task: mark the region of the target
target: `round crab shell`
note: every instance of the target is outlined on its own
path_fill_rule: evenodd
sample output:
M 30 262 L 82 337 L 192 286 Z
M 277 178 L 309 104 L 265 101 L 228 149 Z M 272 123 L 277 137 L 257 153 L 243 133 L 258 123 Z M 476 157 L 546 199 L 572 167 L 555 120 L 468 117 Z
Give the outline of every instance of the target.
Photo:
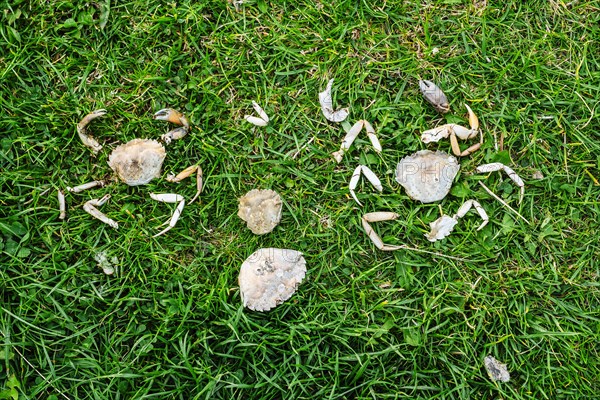
M 427 150 L 422 150 L 404 158 L 399 162 L 396 171 L 396 181 L 404 187 L 409 197 L 415 200 L 419 200 L 423 203 L 429 203 L 441 200 L 447 195 L 460 168 L 457 159 L 453 156 L 443 152 L 438 151 L 434 152 Z
M 304 278 L 306 273 L 306 262 L 301 252 L 287 249 L 269 248 L 263 248 L 256 251 L 244 261 L 241 267 L 238 280 L 240 289 L 240 293 L 243 305 L 254 311 L 267 311 L 286 301 L 296 292 L 297 288 Z
M 255 234 L 265 234 L 271 232 L 280 221 L 282 210 L 282 201 L 279 195 L 275 192 L 271 190 L 264 190 L 254 189 L 239 199 L 239 205 L 238 216 L 247 223 L 248 228 Z
M 163 145 L 155 140 L 145 139 L 134 139 L 115 148 L 109 157 L 108 164 L 117 175 L 121 181 L 131 186 L 144 185 L 160 175 L 161 167 L 166 155 Z

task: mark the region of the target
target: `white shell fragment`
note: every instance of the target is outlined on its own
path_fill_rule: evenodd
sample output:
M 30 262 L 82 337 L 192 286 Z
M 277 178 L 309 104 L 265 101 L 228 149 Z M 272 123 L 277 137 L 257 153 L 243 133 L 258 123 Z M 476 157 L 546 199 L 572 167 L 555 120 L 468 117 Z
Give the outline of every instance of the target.
M 506 364 L 501 363 L 492 356 L 487 356 L 484 360 L 484 365 L 489 377 L 492 381 L 496 381 L 507 382 L 510 380 L 510 375 L 507 369 Z
M 109 157 L 108 164 L 118 176 L 120 180 L 130 186 L 144 185 L 160 175 L 161 167 L 166 155 L 163 145 L 154 140 L 146 139 L 134 139 L 115 148 Z
M 257 117 L 249 115 L 245 115 L 244 118 L 246 120 L 254 125 L 259 126 L 266 126 L 269 122 L 270 120 L 268 116 L 265 111 L 264 111 L 260 105 L 254 101 L 252 101 L 253 107 L 259 116 L 260 117 Z
M 256 311 L 267 311 L 286 301 L 296 292 L 297 288 L 304 278 L 306 273 L 306 262 L 301 253 L 295 250 L 272 248 L 264 248 L 258 250 L 245 260 L 241 267 L 238 279 L 242 304 L 249 309 Z
M 457 159 L 453 156 L 439 151 L 435 152 L 427 150 L 423 150 L 415 153 L 402 159 L 399 163 L 396 170 L 396 181 L 404 187 L 409 197 L 415 200 L 419 200 L 423 203 L 429 203 L 441 200 L 447 195 L 460 168 Z
M 280 197 L 275 191 L 269 190 L 264 190 L 254 189 L 239 199 L 239 205 L 238 216 L 247 223 L 248 228 L 254 233 L 259 235 L 271 232 L 280 221 L 282 212 L 282 201 Z
M 333 102 L 331 92 L 332 87 L 334 79 L 331 79 L 328 83 L 326 89 L 322 92 L 319 93 L 319 100 L 323 114 L 328 121 L 335 122 L 341 122 L 345 120 L 349 114 L 348 108 L 343 108 L 334 112 L 333 107 Z

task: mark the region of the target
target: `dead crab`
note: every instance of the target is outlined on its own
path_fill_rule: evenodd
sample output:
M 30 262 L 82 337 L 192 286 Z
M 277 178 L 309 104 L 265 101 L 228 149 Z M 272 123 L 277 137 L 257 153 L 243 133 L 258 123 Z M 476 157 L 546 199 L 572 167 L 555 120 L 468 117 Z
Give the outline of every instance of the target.
M 148 139 L 134 139 L 116 147 L 109 156 L 108 164 L 114 172 L 117 180 L 131 186 L 143 185 L 160 176 L 162 164 L 166 156 L 165 148 L 159 141 Z M 166 144 L 183 137 L 189 132 L 190 126 L 186 118 L 180 113 L 172 109 L 162 109 L 154 114 L 154 119 L 168 121 L 181 126 L 161 136 L 161 140 Z M 178 204 L 165 229 L 154 235 L 154 237 L 162 235 L 174 227 L 182 212 L 186 201 L 183 196 L 173 193 L 167 193 L 157 194 L 151 193 L 150 198 L 162 202 Z M 92 112 L 84 117 L 77 126 L 77 132 L 84 145 L 91 149 L 95 155 L 103 148 L 93 137 L 87 134 L 87 126 L 93 120 L 106 114 L 106 110 L 101 109 Z M 85 203 L 84 210 L 96 218 L 116 229 L 118 228 L 118 223 L 108 217 L 97 209 L 109 200 L 110 195 L 108 194 L 100 199 L 93 199 Z M 177 182 L 197 172 L 197 193 L 190 202 L 194 201 L 200 193 L 202 188 L 202 172 L 198 165 L 194 165 L 186 169 L 176 176 L 170 175 L 166 179 L 171 182 Z M 75 193 L 98 186 L 104 186 L 106 181 L 94 181 L 74 187 L 67 187 L 68 191 Z M 64 217 L 65 206 L 63 193 L 59 191 L 59 202 L 61 209 L 61 218 Z

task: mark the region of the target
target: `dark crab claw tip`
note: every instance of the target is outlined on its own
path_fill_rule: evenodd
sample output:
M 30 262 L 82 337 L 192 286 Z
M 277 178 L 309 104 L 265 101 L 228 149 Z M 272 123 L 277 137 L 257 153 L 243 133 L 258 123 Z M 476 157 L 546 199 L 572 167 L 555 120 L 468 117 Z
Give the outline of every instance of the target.
M 158 111 L 154 114 L 154 119 L 163 120 L 169 120 L 170 117 L 175 111 L 169 108 L 165 108 Z
M 175 124 L 179 125 L 183 125 L 187 127 L 189 126 L 189 124 L 184 116 L 179 112 L 173 109 L 169 108 L 165 108 L 158 111 L 154 114 L 154 119 L 168 121 Z

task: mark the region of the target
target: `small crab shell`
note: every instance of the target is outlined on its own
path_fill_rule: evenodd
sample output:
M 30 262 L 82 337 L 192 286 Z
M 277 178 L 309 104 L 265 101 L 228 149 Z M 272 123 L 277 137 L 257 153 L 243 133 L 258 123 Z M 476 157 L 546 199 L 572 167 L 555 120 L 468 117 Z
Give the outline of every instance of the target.
M 130 186 L 144 185 L 160 175 L 161 167 L 166 155 L 163 145 L 154 140 L 146 139 L 134 139 L 115 148 L 109 157 L 108 164 L 118 176 L 120 180 Z
M 434 152 L 427 150 L 422 150 L 404 158 L 399 162 L 396 171 L 396 181 L 404 187 L 409 197 L 415 200 L 419 200 L 423 203 L 429 203 L 441 200 L 447 195 L 460 168 L 457 159 L 453 156 L 443 152 L 438 151 Z
M 239 199 L 239 205 L 238 216 L 247 223 L 248 228 L 254 233 L 259 235 L 271 232 L 280 221 L 282 212 L 282 201 L 279 195 L 275 192 L 271 190 L 264 190 L 254 189 Z
M 245 260 L 241 267 L 238 279 L 243 306 L 256 311 L 268 311 L 290 298 L 296 291 L 298 286 L 304 278 L 306 273 L 306 262 L 301 253 L 295 250 L 272 248 L 262 248 L 255 252 Z

